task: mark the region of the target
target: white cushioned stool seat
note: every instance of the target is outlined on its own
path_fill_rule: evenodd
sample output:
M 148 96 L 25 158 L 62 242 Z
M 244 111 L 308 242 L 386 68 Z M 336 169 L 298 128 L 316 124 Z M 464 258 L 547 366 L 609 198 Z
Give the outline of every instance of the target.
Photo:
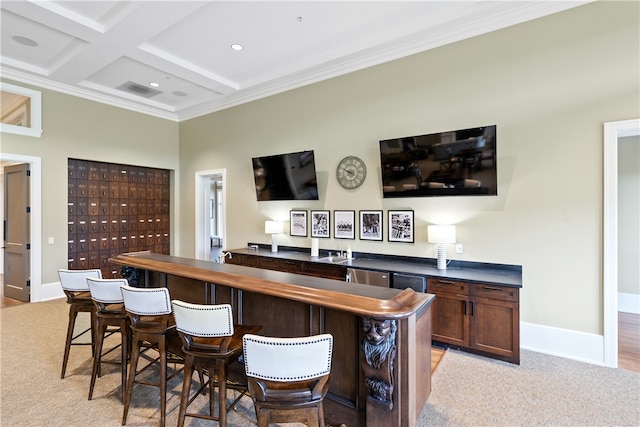
M 331 367 L 333 337 L 330 333 L 306 337 L 280 338 L 248 334 L 243 337 L 244 361 L 250 394 L 253 400 L 259 427 L 266 427 L 272 422 L 306 422 L 308 426 L 324 426 L 323 400 L 328 390 Z

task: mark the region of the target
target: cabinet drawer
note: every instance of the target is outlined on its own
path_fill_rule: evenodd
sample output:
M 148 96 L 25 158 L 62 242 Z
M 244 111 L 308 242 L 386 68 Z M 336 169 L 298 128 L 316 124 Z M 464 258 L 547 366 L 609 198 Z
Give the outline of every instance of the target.
M 265 257 L 262 257 L 258 258 L 258 266 L 261 268 L 275 270 L 279 270 L 280 268 L 280 262 L 278 259 Z
M 326 264 L 305 263 L 304 268 L 304 274 L 317 277 L 327 278 L 329 279 L 346 280 L 346 267 L 339 266 Z
M 248 255 L 240 255 L 239 258 L 239 264 L 240 264 L 244 266 L 254 267 L 258 267 L 259 263 L 259 257 Z
M 468 295 L 469 291 L 469 285 L 468 283 L 452 280 L 432 278 L 428 278 L 427 292 L 430 293 L 442 292 L 463 295 Z
M 471 292 L 473 296 L 488 298 L 496 300 L 513 301 L 519 301 L 519 292 L 518 288 L 514 288 L 498 286 L 489 284 L 476 284 L 472 286 Z
M 280 260 L 280 270 L 285 272 L 296 273 L 301 274 L 303 271 L 303 267 L 301 262 L 289 260 Z

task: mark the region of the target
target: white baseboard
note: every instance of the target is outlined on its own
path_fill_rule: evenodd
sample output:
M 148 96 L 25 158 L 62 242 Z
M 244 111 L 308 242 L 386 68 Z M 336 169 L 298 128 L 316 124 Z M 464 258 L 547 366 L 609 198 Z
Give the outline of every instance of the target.
M 640 294 L 636 294 L 624 293 L 618 292 L 618 310 L 622 312 L 637 314 L 640 314 Z
M 542 353 L 584 362 L 604 366 L 604 337 L 599 335 L 522 322 L 520 326 L 521 348 Z
M 61 286 L 60 282 L 41 284 L 37 297 L 37 300 L 33 298 L 33 293 L 31 302 L 41 302 L 55 299 L 64 298 L 65 296 Z

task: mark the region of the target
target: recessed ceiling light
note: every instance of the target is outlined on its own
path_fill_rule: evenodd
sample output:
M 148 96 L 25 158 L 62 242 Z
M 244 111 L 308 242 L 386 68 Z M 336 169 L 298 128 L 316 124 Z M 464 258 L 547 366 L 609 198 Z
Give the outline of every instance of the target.
M 23 45 L 31 47 L 35 47 L 39 45 L 37 42 L 29 38 L 21 36 L 12 36 L 12 39 L 16 42 Z
M 153 87 L 158 87 L 160 86 L 159 83 L 154 82 L 150 82 L 149 85 Z
M 238 44 L 232 44 L 231 47 L 234 50 L 239 51 L 243 50 L 244 47 L 242 45 Z

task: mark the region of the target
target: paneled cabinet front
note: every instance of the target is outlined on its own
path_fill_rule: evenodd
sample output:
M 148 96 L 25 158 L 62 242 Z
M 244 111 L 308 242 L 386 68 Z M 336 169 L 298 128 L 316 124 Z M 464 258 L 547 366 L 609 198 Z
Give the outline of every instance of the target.
M 317 277 L 341 280 L 345 280 L 346 274 L 346 267 L 328 264 L 274 258 L 257 255 L 253 255 L 233 253 L 231 259 L 226 260 L 227 263 L 273 270 L 307 275 Z
M 470 350 L 486 355 L 519 364 L 519 290 L 515 288 L 435 278 L 428 278 L 427 292 L 437 295 L 432 307 L 432 340 Z
M 169 202 L 170 176 L 168 170 L 73 159 L 68 159 L 68 268 L 73 269 L 100 268 L 105 278 L 119 277 L 119 271 L 108 264 L 108 259 L 121 253 L 147 250 L 168 255 L 170 251 L 170 219 Z

